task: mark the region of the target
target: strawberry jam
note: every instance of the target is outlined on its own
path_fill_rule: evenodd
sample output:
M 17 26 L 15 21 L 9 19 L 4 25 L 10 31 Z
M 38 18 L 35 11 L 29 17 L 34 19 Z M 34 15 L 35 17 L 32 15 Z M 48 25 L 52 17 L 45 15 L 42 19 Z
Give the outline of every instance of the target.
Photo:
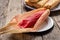
M 20 22 L 18 23 L 20 24 L 18 24 L 20 28 L 31 28 L 36 22 L 39 18 L 45 11 L 46 10 L 42 10 L 42 11 L 37 12 L 34 14 L 24 19 Z

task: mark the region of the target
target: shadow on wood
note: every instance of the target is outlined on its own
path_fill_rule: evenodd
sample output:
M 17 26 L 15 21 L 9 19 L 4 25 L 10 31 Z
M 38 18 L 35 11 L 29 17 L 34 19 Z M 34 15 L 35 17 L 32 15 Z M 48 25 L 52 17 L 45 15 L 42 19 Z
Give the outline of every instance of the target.
M 24 33 L 12 34 L 10 35 L 9 39 L 12 40 L 33 40 L 37 37 L 39 37 L 41 39 L 42 36 L 47 34 L 51 32 L 52 31 L 54 27 L 52 27 L 52 28 L 46 31 L 42 32 L 36 32 Z
M 52 11 L 50 14 L 50 16 L 56 16 L 60 15 L 60 10 L 56 11 Z
M 30 35 L 18 33 L 19 34 L 13 34 L 8 38 L 11 40 L 33 40 L 35 37 L 32 35 Z

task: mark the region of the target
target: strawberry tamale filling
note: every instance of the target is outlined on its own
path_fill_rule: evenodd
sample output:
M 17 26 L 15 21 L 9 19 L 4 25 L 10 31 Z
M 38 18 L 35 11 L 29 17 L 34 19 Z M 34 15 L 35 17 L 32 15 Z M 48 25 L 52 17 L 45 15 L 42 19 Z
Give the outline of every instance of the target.
M 21 21 L 22 22 L 18 22 L 20 23 L 18 24 L 20 28 L 31 28 L 36 22 L 45 11 L 46 10 L 42 10 L 42 11 L 37 12 L 34 14 L 30 16 L 29 16 Z

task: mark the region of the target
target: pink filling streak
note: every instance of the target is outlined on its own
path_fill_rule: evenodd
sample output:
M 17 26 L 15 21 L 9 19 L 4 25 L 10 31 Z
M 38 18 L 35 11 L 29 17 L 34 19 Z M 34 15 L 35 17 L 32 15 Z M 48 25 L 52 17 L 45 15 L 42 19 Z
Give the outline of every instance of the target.
M 45 11 L 46 10 L 42 10 L 42 11 L 37 12 L 34 14 L 24 19 L 18 24 L 20 28 L 31 28 L 36 22 L 39 18 Z

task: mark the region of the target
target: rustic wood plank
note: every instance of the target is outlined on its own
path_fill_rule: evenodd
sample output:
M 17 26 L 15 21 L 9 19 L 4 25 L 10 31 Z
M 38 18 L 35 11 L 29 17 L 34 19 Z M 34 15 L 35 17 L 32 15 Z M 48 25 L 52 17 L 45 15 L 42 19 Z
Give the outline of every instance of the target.
M 4 24 L 5 26 L 6 20 L 6 14 L 5 16 L 6 12 L 7 11 L 5 11 L 8 5 L 8 0 L 0 0 L 0 26 L 1 28 Z
M 43 40 L 60 40 L 60 31 L 57 24 L 55 20 L 54 21 L 54 27 L 52 31 L 50 33 L 43 36 Z
M 0 40 L 10 40 L 11 34 L 7 35 L 9 34 L 2 34 L 4 35 L 0 35 Z
M 10 1 L 6 0 L 0 0 L 0 26 L 3 25 L 5 24 L 3 23 L 8 23 L 9 21 L 10 20 L 11 20 L 14 15 L 21 13 L 21 0 L 8 0 Z M 12 36 L 10 34 L 8 35 L 9 34 L 6 35 L 4 34 L 0 36 L 0 40 L 9 40 L 11 38 L 8 38 Z M 9 3 L 8 4 L 8 2 L 9 2 Z M 6 9 L 7 9 L 7 10 L 6 11 Z
M 41 36 L 37 36 L 24 34 L 14 34 L 12 35 L 8 34 L 4 34 L 0 36 L 0 40 L 58 40 L 60 39 L 60 32 L 58 26 L 57 28 L 58 24 L 57 26 L 55 22 L 55 26 L 52 32 L 43 36 L 43 39 L 42 38 Z M 8 10 L 7 15 L 7 22 L 11 20 L 14 15 L 25 12 L 25 9 L 23 7 L 23 1 L 21 0 L 10 0 L 8 8 L 7 12 Z M 58 18 L 60 20 L 58 17 L 52 17 L 56 20 Z
M 60 9 L 59 11 L 53 12 L 51 13 L 53 13 L 52 16 L 54 15 L 54 17 L 53 17 L 57 23 L 60 29 Z
M 6 12 L 9 0 L 0 0 L 0 28 L 5 25 L 6 21 Z M 0 40 L 2 40 L 1 36 L 0 35 Z
M 7 23 L 16 15 L 21 13 L 21 0 L 10 0 L 9 3 L 8 8 L 7 12 L 8 10 L 7 15 L 7 16 L 6 23 Z
M 52 17 L 56 20 L 56 21 L 60 29 L 60 15 L 57 16 Z
M 36 38 L 38 37 L 36 35 L 26 34 L 15 34 L 12 36 L 16 39 L 21 40 L 42 40 L 41 37 Z
M 0 40 L 42 40 L 41 37 L 35 36 L 37 35 L 25 34 L 3 34 L 3 36 L 2 34 L 0 38 L 2 38 Z
M 10 0 L 9 3 L 7 11 L 7 20 L 6 18 L 7 22 L 6 20 L 7 24 L 14 16 L 14 15 L 25 12 L 24 8 L 23 7 L 23 1 L 21 0 Z M 28 34 L 4 34 L 0 36 L 0 39 L 3 40 L 42 40 L 42 37 L 40 36 L 35 35 L 37 36 L 29 34 Z

